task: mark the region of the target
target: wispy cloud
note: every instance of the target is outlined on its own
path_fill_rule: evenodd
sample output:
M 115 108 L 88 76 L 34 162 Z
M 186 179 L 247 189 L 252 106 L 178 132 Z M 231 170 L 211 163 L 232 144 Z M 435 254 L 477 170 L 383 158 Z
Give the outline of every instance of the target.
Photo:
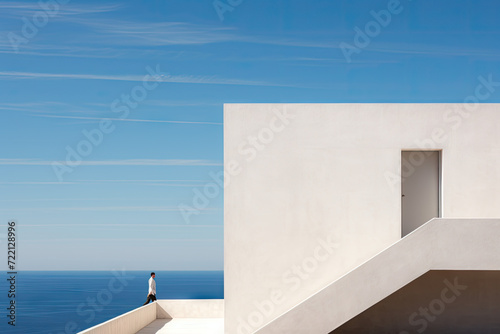
M 100 180 L 76 180 L 74 181 L 83 182 L 98 182 L 121 183 L 125 182 L 128 183 L 141 182 L 139 183 L 150 182 L 156 183 L 163 182 L 206 182 L 209 180 L 186 180 L 182 179 L 178 180 L 171 179 L 165 180 L 161 179 L 145 180 L 138 180 L 130 179 L 132 180 L 124 179 L 104 179 Z
M 153 198 L 147 198 L 143 197 L 137 198 L 115 198 L 111 197 L 107 198 L 97 197 L 92 198 L 16 198 L 0 199 L 0 202 L 45 202 L 52 201 L 50 202 L 69 201 L 76 201 L 80 202 L 87 201 L 120 201 L 118 202 L 133 201 L 153 202 L 155 201 L 159 202 L 174 201 L 176 202 L 179 201 L 179 198 L 163 198 L 159 197 Z
M 52 6 L 51 10 L 55 12 L 55 17 L 60 16 L 69 16 L 89 14 L 104 13 L 118 10 L 124 6 L 117 4 L 91 4 L 93 5 L 83 4 L 68 3 L 63 5 L 59 4 L 56 11 Z M 38 2 L 26 2 L 0 1 L 0 17 L 14 18 L 32 15 L 36 13 L 46 11 L 39 4 Z
M 184 121 L 180 121 L 158 120 L 139 119 L 119 118 L 108 118 L 76 116 L 51 115 L 46 115 L 40 114 L 42 115 L 36 115 L 34 116 L 41 117 L 56 118 L 71 119 L 94 120 L 96 121 L 107 120 L 115 121 L 134 122 L 161 123 L 185 124 L 190 124 L 211 125 L 222 125 L 222 123 L 212 122 L 206 122 Z
M 28 72 L 16 72 L 0 71 L 0 79 L 12 79 L 16 80 L 27 79 L 72 79 L 95 80 L 129 81 L 134 82 L 143 82 L 144 78 L 144 75 L 110 75 L 88 74 L 78 74 L 50 73 Z M 286 84 L 270 83 L 266 82 L 237 79 L 220 78 L 216 76 L 174 75 L 173 77 L 172 75 L 162 77 L 161 82 L 178 83 L 201 84 L 235 85 L 262 86 L 291 86 Z
M 99 41 L 115 45 L 148 46 L 208 44 L 230 42 L 276 45 L 295 47 L 316 48 L 324 48 L 331 49 L 336 47 L 331 41 L 331 35 L 324 35 L 324 40 L 318 40 L 318 34 L 314 34 L 315 39 L 305 35 L 298 39 L 296 35 L 288 37 L 287 36 L 251 35 L 242 34 L 237 28 L 228 26 L 222 26 L 218 24 L 196 24 L 189 22 L 154 22 L 111 20 L 100 17 L 95 17 L 91 19 L 85 18 L 72 19 L 71 22 L 86 26 L 99 32 L 96 42 Z
M 37 47 L 33 49 L 32 47 L 34 43 L 32 43 L 29 45 L 25 45 L 22 50 L 17 50 L 13 49 L 11 44 L 4 44 L 0 43 L 0 54 L 8 54 L 25 55 L 34 56 L 57 57 L 65 57 L 88 58 L 116 58 L 125 53 L 118 50 L 113 50 L 109 52 L 100 48 L 90 49 L 92 48 L 85 48 L 85 52 L 79 52 L 78 48 L 70 49 L 48 46 Z
M 64 182 L 46 181 L 11 181 L 7 182 L 0 182 L 0 185 L 62 185 L 77 184 L 77 182 Z
M 123 159 L 121 160 L 104 160 L 86 161 L 82 161 L 80 165 L 89 166 L 222 166 L 222 162 L 217 162 L 205 160 L 168 159 Z M 0 159 L 0 165 L 52 165 L 55 161 L 39 160 L 35 159 Z M 56 161 L 62 164 L 67 163 L 64 161 Z
M 114 57 L 149 53 L 158 55 L 166 52 L 158 46 L 170 46 L 201 45 L 221 43 L 243 43 L 269 45 L 273 47 L 277 45 L 289 47 L 335 49 L 336 45 L 331 42 L 331 36 L 323 33 L 322 39 L 319 33 L 312 35 L 271 36 L 267 35 L 248 35 L 233 27 L 218 24 L 204 24 L 178 21 L 162 22 L 111 18 L 107 15 L 99 14 L 120 9 L 121 5 L 111 5 L 95 6 L 61 6 L 60 13 L 56 16 L 62 30 L 67 26 L 79 25 L 78 35 L 68 42 L 70 46 L 61 48 L 58 42 L 51 45 L 38 45 L 34 43 L 19 52 L 36 56 L 44 55 L 78 57 L 82 56 L 101 57 Z M 37 4 L 18 5 L 14 2 L 7 2 L 5 6 L 5 14 L 11 17 L 28 15 L 40 9 Z M 10 43 L 0 43 L 0 52 L 13 53 Z M 197 57 L 207 57 L 206 53 L 198 53 Z M 85 45 L 80 41 L 92 41 Z M 177 51 L 176 58 L 181 55 Z M 7 34 L 0 32 L 0 36 Z M 84 14 L 96 14 L 82 16 Z M 73 41 L 79 41 L 78 45 Z M 81 49 L 75 52 L 75 48 Z
M 10 72 L 0 71 L 0 77 L 11 79 L 74 79 L 97 80 L 102 80 L 125 81 L 138 81 L 142 82 L 144 75 L 107 75 L 85 74 L 74 74 L 52 73 L 25 72 Z
M 43 207 L 21 208 L 16 208 L 0 209 L 0 212 L 5 212 L 20 211 L 27 212 L 40 211 L 44 212 L 49 211 L 108 211 L 133 212 L 141 211 L 148 212 L 176 212 L 180 211 L 179 207 L 175 206 L 108 206 L 89 206 L 83 207 Z M 199 210 L 206 213 L 215 212 L 222 210 L 219 208 L 210 208 L 208 207 Z
M 176 187 L 199 187 L 205 185 L 209 180 L 204 181 L 198 180 L 75 180 L 73 181 L 64 181 L 60 182 L 52 181 L 12 181 L 0 182 L 0 185 L 80 185 L 117 183 L 126 184 L 153 186 Z
M 23 238 L 23 242 L 35 243 L 39 242 L 45 244 L 53 244 L 74 243 L 75 240 L 80 241 L 110 242 L 117 241 L 121 242 L 128 241 L 138 242 L 141 241 L 149 242 L 152 240 L 158 240 L 164 243 L 169 242 L 183 243 L 184 242 L 192 242 L 196 243 L 201 242 L 207 242 L 211 241 L 218 242 L 222 242 L 224 239 L 205 238 L 201 239 L 192 239 L 194 238 L 186 239 L 181 238 L 171 239 L 167 239 L 160 235 L 156 237 L 140 238 L 123 238 L 119 237 L 113 238 L 82 238 L 78 237 L 72 238 L 64 237 L 66 238 L 55 238 L 33 239 L 29 239 Z M 47 270 L 47 268 L 43 266 L 43 270 Z
M 178 227 L 195 227 L 218 228 L 222 228 L 225 226 L 221 224 L 210 224 L 197 224 L 199 225 L 191 224 L 163 224 L 159 223 L 155 224 L 148 224 L 140 223 L 136 224 L 124 223 L 126 224 L 118 223 L 114 223 L 109 224 L 103 223 L 84 223 L 86 224 L 68 223 L 64 224 L 58 223 L 53 224 L 23 224 L 23 226 L 28 227 L 48 227 L 52 226 L 56 227 L 74 227 L 78 226 L 89 227 L 122 227 L 141 228 L 146 226 L 151 227 L 161 228 Z
M 148 100 L 150 99 L 143 101 L 143 104 L 152 105 L 152 106 L 171 107 L 183 107 L 188 106 L 186 107 L 194 106 L 198 107 L 199 106 L 220 106 L 224 103 L 222 102 L 217 103 L 215 102 L 206 102 L 198 101 L 200 102 L 192 101 L 179 101 L 157 100 Z
M 491 49 L 477 48 L 467 48 L 460 45 L 451 45 L 423 44 L 411 43 L 413 44 L 397 43 L 381 43 L 377 44 L 375 43 L 366 48 L 367 51 L 382 53 L 407 54 L 416 55 L 450 56 L 471 56 L 494 57 L 500 56 L 500 51 L 496 47 Z
M 265 35 L 267 36 L 240 36 L 238 41 L 243 42 L 255 44 L 264 44 L 286 46 L 292 47 L 311 48 L 319 48 L 332 49 L 336 47 L 333 43 L 330 42 L 330 38 L 326 35 L 324 41 L 316 39 L 319 36 L 313 36 L 316 38 L 307 37 L 307 36 L 302 39 L 299 39 L 295 37 L 275 37 Z
M 114 20 L 99 18 L 90 19 L 84 18 L 72 19 L 71 22 L 83 25 L 92 28 L 99 33 L 95 42 L 104 42 L 108 44 L 118 45 L 147 46 L 178 45 L 183 45 L 206 44 L 233 41 L 237 39 L 235 29 L 231 27 L 216 25 L 204 25 L 185 22 L 142 22 L 134 21 Z
M 54 44 L 30 43 L 25 45 L 17 51 L 13 49 L 11 44 L 7 38 L 8 31 L 0 32 L 0 53 L 21 55 L 36 56 L 61 57 L 84 58 L 120 58 L 125 57 L 132 58 L 147 57 L 152 55 L 161 57 L 164 60 L 194 60 L 208 57 L 206 53 L 190 51 L 174 51 L 152 48 L 142 48 L 124 47 L 112 46 L 114 47 L 99 45 L 99 46 L 75 44 L 66 45 Z M 83 38 L 79 40 L 87 40 Z
M 118 9 L 119 5 L 111 5 L 93 9 L 85 7 L 67 8 L 68 15 L 62 14 L 58 16 L 59 22 L 71 25 L 78 25 L 86 28 L 80 33 L 79 41 L 92 41 L 92 46 L 87 46 L 83 53 L 95 57 L 114 57 L 118 54 L 135 54 L 147 52 L 158 54 L 166 51 L 157 49 L 158 46 L 191 45 L 202 45 L 220 43 L 241 43 L 288 46 L 292 47 L 333 49 L 337 47 L 330 41 L 332 36 L 324 36 L 324 40 L 318 39 L 318 35 L 301 37 L 291 36 L 247 35 L 241 32 L 237 28 L 218 24 L 200 24 L 179 21 L 161 22 L 115 19 L 111 19 L 107 16 L 97 15 L 81 17 L 69 14 L 97 14 Z M 79 57 L 83 52 L 74 52 L 71 47 L 63 50 L 56 46 L 31 46 L 40 49 L 22 50 L 25 54 L 42 55 L 48 52 L 56 56 L 64 56 Z M 8 53 L 12 52 L 7 44 L 2 49 Z M 106 52 L 95 46 L 102 45 Z M 85 48 L 81 44 L 74 47 Z
M 17 111 L 22 111 L 34 113 L 58 113 L 62 112 L 79 113 L 95 113 L 100 112 L 86 107 L 78 106 L 62 102 L 48 101 L 42 101 L 38 102 L 18 102 L 10 103 L 8 102 L 0 103 L 0 110 Z

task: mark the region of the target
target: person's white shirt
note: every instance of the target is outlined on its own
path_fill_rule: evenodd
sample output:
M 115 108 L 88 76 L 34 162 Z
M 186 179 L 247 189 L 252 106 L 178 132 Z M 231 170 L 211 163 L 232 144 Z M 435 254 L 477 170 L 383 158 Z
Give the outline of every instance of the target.
M 155 281 L 153 277 L 152 276 L 149 280 L 149 286 L 148 295 L 152 294 L 155 295 L 156 295 L 156 285 Z

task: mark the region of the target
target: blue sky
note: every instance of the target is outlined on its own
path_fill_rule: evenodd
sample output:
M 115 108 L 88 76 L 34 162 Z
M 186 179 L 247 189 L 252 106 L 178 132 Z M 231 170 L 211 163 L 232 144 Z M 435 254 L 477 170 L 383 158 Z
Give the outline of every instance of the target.
M 343 42 L 355 46 L 356 26 L 362 31 L 374 18 L 370 11 L 386 10 L 391 1 L 243 0 L 219 16 L 212 0 L 90 1 L 60 1 L 57 8 L 42 9 L 37 1 L 0 1 L 0 221 L 5 226 L 1 232 L 4 244 L 7 220 L 15 219 L 19 226 L 19 270 L 107 270 L 123 268 L 130 270 L 216 270 L 223 268 L 223 191 L 187 223 L 179 210 L 179 204 L 192 204 L 194 191 L 211 182 L 210 173 L 221 172 L 223 161 L 223 103 L 296 102 L 304 103 L 367 102 L 461 102 L 475 90 L 480 75 L 500 82 L 499 1 L 402 1 L 387 25 L 383 26 L 347 62 L 341 47 Z M 98 129 L 103 119 L 113 130 L 99 138 L 79 165 L 58 176 L 52 163 L 65 164 L 69 148 L 75 150 L 86 138 L 84 133 Z M 122 98 L 133 93 L 142 95 L 133 107 L 126 105 Z M 161 74 L 149 76 L 145 82 L 152 89 L 145 89 L 143 80 L 149 68 Z M 37 32 L 28 29 L 35 17 L 38 21 Z M 125 107 L 130 112 L 123 118 L 117 107 Z M 488 102 L 499 102 L 500 94 L 493 94 Z

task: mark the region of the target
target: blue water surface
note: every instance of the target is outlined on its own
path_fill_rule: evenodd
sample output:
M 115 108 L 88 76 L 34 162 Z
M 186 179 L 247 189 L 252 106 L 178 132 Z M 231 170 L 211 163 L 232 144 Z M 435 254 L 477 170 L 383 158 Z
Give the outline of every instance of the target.
M 52 271 L 33 271 L 19 272 L 16 276 L 16 316 L 15 327 L 8 325 L 8 304 L 11 300 L 8 296 L 9 287 L 8 276 L 4 272 L 0 288 L 1 316 L 0 333 L 47 334 L 65 334 L 76 333 L 129 311 L 142 305 L 146 300 L 150 272 L 140 271 L 68 271 L 64 272 Z M 157 299 L 223 299 L 223 271 L 156 271 Z

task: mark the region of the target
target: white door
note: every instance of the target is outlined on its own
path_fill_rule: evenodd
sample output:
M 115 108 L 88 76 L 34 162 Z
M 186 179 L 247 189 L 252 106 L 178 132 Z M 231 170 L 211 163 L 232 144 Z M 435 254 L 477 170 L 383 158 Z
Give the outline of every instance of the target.
M 408 234 L 431 219 L 440 216 L 440 151 L 402 151 L 401 169 L 402 185 L 402 237 Z

